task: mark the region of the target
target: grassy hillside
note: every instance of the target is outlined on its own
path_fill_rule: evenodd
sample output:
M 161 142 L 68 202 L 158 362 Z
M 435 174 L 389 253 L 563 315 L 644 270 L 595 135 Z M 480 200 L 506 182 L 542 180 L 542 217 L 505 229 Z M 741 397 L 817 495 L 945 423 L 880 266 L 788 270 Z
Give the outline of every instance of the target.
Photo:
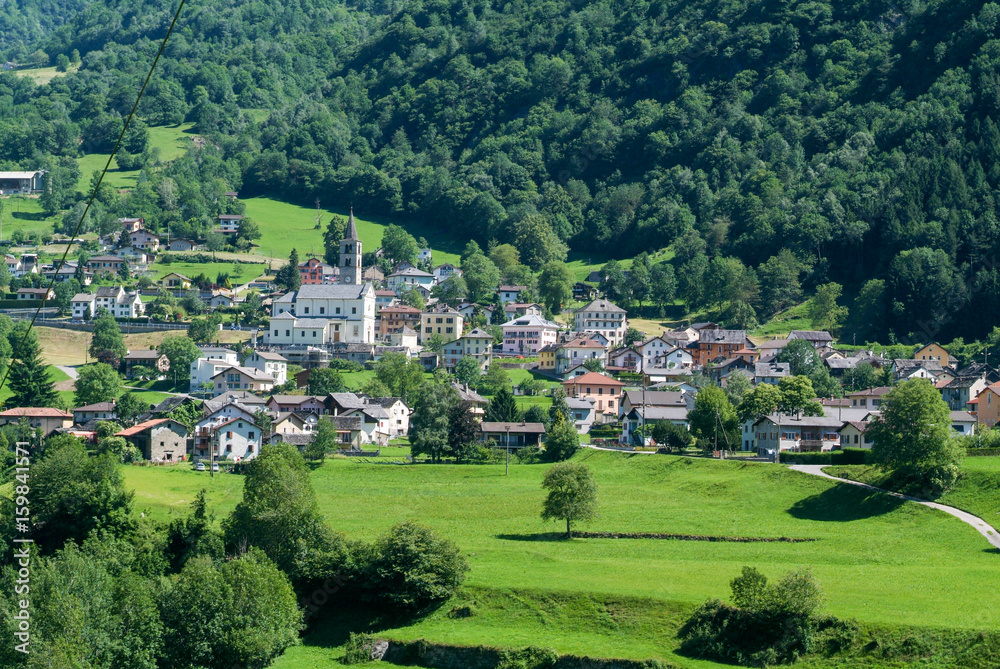
M 191 123 L 185 123 L 174 126 L 157 126 L 149 127 L 149 148 L 159 150 L 159 157 L 161 162 L 171 161 L 183 155 L 191 145 L 194 136 Z M 93 172 L 104 170 L 109 154 L 91 153 L 78 158 L 77 163 L 80 169 L 80 176 L 77 185 L 77 191 L 89 196 Z M 121 170 L 113 158 L 104 182 L 116 189 L 127 189 L 135 186 L 140 170 Z
M 1000 611 L 991 605 L 996 558 L 975 531 L 949 516 L 770 465 L 586 451 L 576 458 L 593 468 L 599 485 L 600 517 L 589 529 L 766 537 L 785 536 L 816 539 L 807 543 L 723 543 L 609 539 L 555 540 L 559 527 L 539 520 L 544 466 L 514 465 L 506 478 L 502 466 L 406 466 L 341 459 L 329 460 L 312 475 L 321 508 L 335 529 L 353 537 L 371 539 L 395 523 L 411 519 L 426 523 L 457 542 L 473 564 L 463 598 L 476 601 L 480 614 L 460 621 L 447 617 L 451 603 L 430 617 L 384 633 L 395 638 L 426 638 L 450 643 L 551 646 L 562 652 L 625 657 L 662 657 L 687 667 L 708 666 L 673 655 L 675 631 L 683 613 L 710 597 L 728 595 L 728 582 L 745 563 L 757 566 L 771 577 L 798 566 L 810 566 L 822 583 L 831 613 L 865 622 L 994 630 L 1000 623 Z M 240 479 L 225 474 L 212 481 L 204 474 L 177 467 L 165 469 L 125 469 L 127 482 L 136 486 L 140 506 L 165 519 L 205 485 L 220 517 L 233 508 Z M 321 666 L 336 654 L 328 645 L 342 642 L 343 630 L 335 619 L 276 665 L 285 669 Z

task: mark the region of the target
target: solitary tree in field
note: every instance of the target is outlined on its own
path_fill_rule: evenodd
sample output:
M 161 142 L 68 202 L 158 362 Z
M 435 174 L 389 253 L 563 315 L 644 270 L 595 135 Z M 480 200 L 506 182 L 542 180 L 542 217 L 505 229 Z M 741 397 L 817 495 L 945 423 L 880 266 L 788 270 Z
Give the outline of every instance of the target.
M 566 520 L 567 538 L 572 538 L 572 523 L 592 520 L 596 515 L 597 501 L 596 497 L 597 487 L 592 473 L 585 464 L 564 462 L 553 466 L 545 475 L 542 485 L 548 492 L 541 514 L 542 520 Z

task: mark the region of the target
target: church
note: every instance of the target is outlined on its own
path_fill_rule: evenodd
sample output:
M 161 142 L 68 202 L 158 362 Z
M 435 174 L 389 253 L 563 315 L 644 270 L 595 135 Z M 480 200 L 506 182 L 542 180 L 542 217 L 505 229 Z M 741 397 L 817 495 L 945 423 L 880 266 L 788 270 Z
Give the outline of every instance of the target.
M 349 216 L 345 237 L 340 244 L 339 269 L 339 284 L 303 285 L 297 290 L 286 293 L 274 301 L 266 339 L 270 346 L 308 347 L 312 346 L 325 348 L 340 343 L 375 343 L 376 294 L 372 283 L 362 281 L 362 243 L 358 236 L 352 208 Z

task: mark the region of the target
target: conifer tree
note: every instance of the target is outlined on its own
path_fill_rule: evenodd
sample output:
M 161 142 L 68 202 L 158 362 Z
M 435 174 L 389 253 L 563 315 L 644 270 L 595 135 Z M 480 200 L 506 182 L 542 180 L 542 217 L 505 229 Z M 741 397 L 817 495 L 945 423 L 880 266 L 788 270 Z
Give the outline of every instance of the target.
M 13 394 L 5 403 L 7 407 L 54 407 L 58 399 L 46 366 L 42 360 L 37 339 L 27 323 L 19 323 L 12 334 L 11 340 L 16 349 L 8 381 L 8 385 Z

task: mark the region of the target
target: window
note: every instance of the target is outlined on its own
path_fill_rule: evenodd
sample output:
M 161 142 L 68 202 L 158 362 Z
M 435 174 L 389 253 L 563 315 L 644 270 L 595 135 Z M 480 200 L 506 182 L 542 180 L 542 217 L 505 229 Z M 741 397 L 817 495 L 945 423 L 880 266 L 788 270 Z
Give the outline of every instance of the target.
M 340 314 L 340 307 L 336 307 L 335 310 L 335 314 L 338 315 Z
M 250 431 L 248 434 L 248 438 L 252 440 L 253 439 L 255 438 L 255 433 L 254 431 Z
M 304 307 L 304 314 L 309 314 L 309 307 Z
M 325 307 L 320 307 L 319 311 L 320 315 L 324 315 L 325 313 Z
M 356 307 L 352 307 L 352 314 L 356 314 L 357 312 Z
M 286 329 L 286 335 L 284 336 L 289 337 L 290 335 L 290 331 Z
M 279 335 L 279 331 L 277 330 L 274 331 L 274 336 L 278 336 Z

